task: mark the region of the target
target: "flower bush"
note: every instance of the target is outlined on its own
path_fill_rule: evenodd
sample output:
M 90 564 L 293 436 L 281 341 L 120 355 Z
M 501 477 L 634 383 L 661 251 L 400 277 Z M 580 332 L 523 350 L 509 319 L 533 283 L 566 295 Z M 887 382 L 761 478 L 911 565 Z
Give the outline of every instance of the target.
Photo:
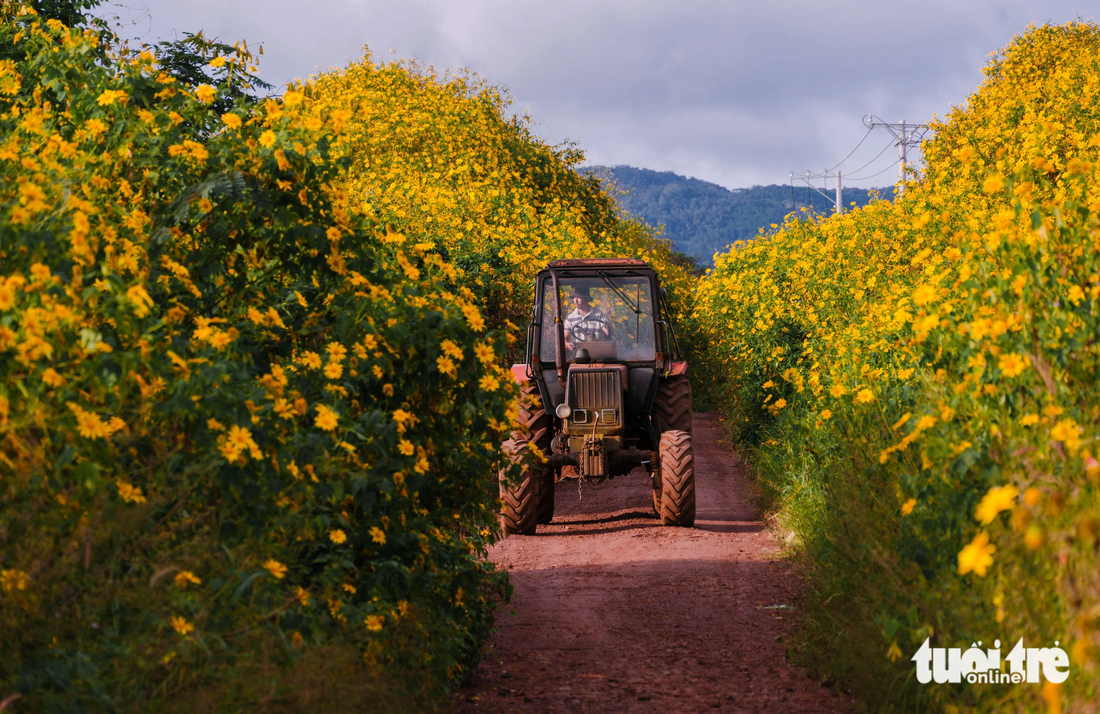
M 163 70 L 150 51 L 129 51 L 96 26 L 71 27 L 40 16 L 28 4 L 8 3 L 0 11 L 0 136 L 0 587 L 0 699 L 18 693 L 17 711 L 253 710 L 295 696 L 291 661 L 318 676 L 309 686 L 345 697 L 333 706 L 373 700 L 393 673 L 407 673 L 409 707 L 463 673 L 488 631 L 493 600 L 505 586 L 483 558 L 495 528 L 497 447 L 510 423 L 515 389 L 501 364 L 510 337 L 490 324 L 457 268 L 424 238 L 406 239 L 348 198 L 342 134 L 331 122 L 320 130 L 302 93 L 257 103 L 238 91 L 253 59 L 243 47 L 208 57 L 212 83 L 189 86 Z
M 789 219 L 778 232 L 722 255 L 701 283 L 694 316 L 723 372 L 731 428 L 746 448 L 773 502 L 805 553 L 810 581 L 808 641 L 819 665 L 844 677 L 874 702 L 935 701 L 1001 711 L 1007 695 L 1015 707 L 1095 702 L 1100 584 L 1096 545 L 1100 530 L 1097 384 L 1100 282 L 1100 118 L 1095 107 L 1100 84 L 1100 28 L 1089 22 L 1031 28 L 992 59 L 981 87 L 943 121 L 934 122 L 934 138 L 924 143 L 925 168 L 906 183 L 903 197 L 822 221 Z M 929 636 L 937 647 L 964 647 L 979 640 L 1043 647 L 1058 641 L 1070 651 L 1073 671 L 1065 686 L 998 688 L 998 684 L 926 688 L 916 684 L 909 658 Z

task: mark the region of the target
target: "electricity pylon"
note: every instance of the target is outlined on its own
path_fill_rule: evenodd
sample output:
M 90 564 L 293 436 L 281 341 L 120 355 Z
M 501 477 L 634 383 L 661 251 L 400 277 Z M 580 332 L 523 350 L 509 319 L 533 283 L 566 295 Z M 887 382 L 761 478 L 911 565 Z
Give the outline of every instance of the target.
M 899 171 L 898 175 L 899 185 L 899 194 L 903 189 L 901 183 L 904 179 L 907 162 L 907 151 L 909 147 L 917 148 L 930 128 L 925 124 L 908 124 L 903 120 L 898 123 L 885 122 L 875 115 L 868 114 L 863 120 L 864 124 L 870 129 L 881 127 L 885 128 L 891 132 L 897 140 L 896 144 L 899 150 Z

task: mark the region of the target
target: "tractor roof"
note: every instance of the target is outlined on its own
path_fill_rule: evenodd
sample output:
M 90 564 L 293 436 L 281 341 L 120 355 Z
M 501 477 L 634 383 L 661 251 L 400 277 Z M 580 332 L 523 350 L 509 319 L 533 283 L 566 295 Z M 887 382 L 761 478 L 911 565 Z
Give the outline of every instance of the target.
M 644 267 L 649 267 L 645 261 L 635 258 L 595 258 L 591 259 L 568 259 L 551 261 L 547 264 L 547 268 L 551 269 L 562 268 L 584 268 L 589 267 L 593 268 Z

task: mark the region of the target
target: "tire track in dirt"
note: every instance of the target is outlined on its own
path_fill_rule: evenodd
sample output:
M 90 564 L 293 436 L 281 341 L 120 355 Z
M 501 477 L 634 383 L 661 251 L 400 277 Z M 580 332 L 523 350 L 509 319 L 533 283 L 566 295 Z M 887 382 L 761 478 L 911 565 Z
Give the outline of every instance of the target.
M 692 712 L 703 711 L 834 712 L 854 709 L 848 698 L 819 684 L 786 661 L 786 642 L 794 625 L 790 608 L 799 584 L 787 565 L 775 559 L 779 545 L 751 507 L 747 478 L 723 438 L 717 414 L 699 414 L 694 421 L 698 513 L 695 529 L 663 528 L 650 507 L 650 480 L 642 470 L 595 487 L 586 486 L 578 502 L 576 481 L 559 482 L 556 488 L 556 518 L 534 536 L 508 538 L 491 548 L 491 559 L 510 572 L 516 594 L 510 606 L 497 614 L 498 633 L 491 638 L 472 683 L 454 696 L 453 714 L 480 712 Z

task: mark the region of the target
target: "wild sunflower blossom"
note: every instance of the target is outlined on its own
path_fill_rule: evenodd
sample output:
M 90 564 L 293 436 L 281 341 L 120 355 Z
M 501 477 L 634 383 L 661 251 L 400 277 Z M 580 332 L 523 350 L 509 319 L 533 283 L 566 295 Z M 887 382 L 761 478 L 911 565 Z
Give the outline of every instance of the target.
M 274 559 L 269 559 L 263 563 L 263 567 L 269 571 L 271 575 L 277 579 L 282 579 L 288 571 L 288 569 L 286 565 Z
M 316 409 L 317 415 L 315 418 L 315 426 L 326 431 L 334 431 L 338 424 L 338 416 L 334 410 L 324 404 L 319 404 Z
M 1019 489 L 1012 485 L 993 487 L 986 494 L 976 508 L 975 513 L 975 519 L 983 525 L 989 525 L 1001 511 L 1014 509 L 1016 499 L 1019 494 Z
M 980 577 L 985 577 L 989 566 L 993 563 L 993 554 L 996 550 L 995 546 L 990 544 L 988 534 L 984 531 L 980 531 L 974 538 L 958 555 L 958 575 L 964 575 L 972 571 Z
M 186 637 L 195 629 L 194 625 L 181 616 L 173 616 L 171 619 L 171 627 L 180 635 Z

